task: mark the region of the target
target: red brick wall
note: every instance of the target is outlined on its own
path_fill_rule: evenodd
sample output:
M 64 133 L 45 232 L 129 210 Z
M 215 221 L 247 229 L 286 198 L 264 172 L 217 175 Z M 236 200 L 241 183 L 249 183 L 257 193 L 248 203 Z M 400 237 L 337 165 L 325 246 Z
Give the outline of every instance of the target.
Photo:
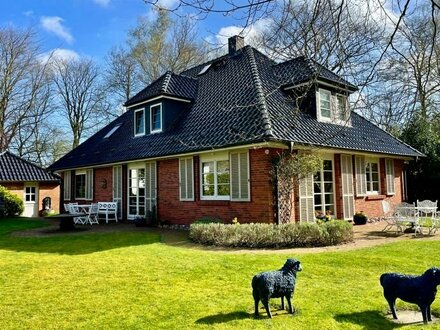
M 41 215 L 42 210 L 43 212 L 42 205 L 42 200 L 46 197 L 50 197 L 52 200 L 52 208 L 55 212 L 59 212 L 60 198 L 60 188 L 59 184 L 53 183 L 45 183 L 43 182 L 38 184 L 39 188 L 38 189 L 38 208 Z M 13 183 L 2 183 L 1 185 L 5 187 L 12 193 L 18 196 L 22 201 L 24 197 L 24 182 L 15 182 Z
M 178 159 L 163 160 L 157 162 L 158 176 L 158 213 L 160 221 L 167 221 L 178 224 L 188 224 L 204 216 L 212 216 L 220 218 L 226 223 L 230 223 L 234 217 L 238 218 L 239 222 L 274 222 L 274 215 L 272 201 L 272 186 L 270 180 L 271 158 L 275 156 L 276 150 L 274 149 L 249 149 L 250 167 L 251 189 L 251 202 L 213 201 L 204 201 L 200 200 L 200 186 L 199 182 L 200 178 L 199 161 L 199 157 L 194 157 L 195 201 L 179 201 L 179 166 Z M 268 155 L 264 151 L 269 150 Z
M 113 167 L 107 167 L 103 168 L 94 168 L 94 198 L 93 202 L 104 202 L 113 201 L 112 183 L 113 173 Z
M 394 164 L 395 175 L 394 179 L 395 195 L 386 195 L 385 167 L 385 163 L 384 159 L 380 159 L 380 177 L 381 195 L 375 195 L 364 197 L 355 197 L 355 211 L 362 211 L 370 217 L 375 217 L 383 215 L 382 206 L 382 200 L 387 200 L 393 205 L 399 204 L 402 200 L 403 192 L 403 184 L 402 180 L 403 170 L 403 160 L 399 160 L 395 159 Z

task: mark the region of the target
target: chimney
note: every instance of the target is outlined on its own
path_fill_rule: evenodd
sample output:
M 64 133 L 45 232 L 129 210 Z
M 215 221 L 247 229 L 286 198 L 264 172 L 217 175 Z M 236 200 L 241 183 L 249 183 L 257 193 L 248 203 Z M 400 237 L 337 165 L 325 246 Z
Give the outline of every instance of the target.
M 244 37 L 237 35 L 233 36 L 228 39 L 228 43 L 229 55 L 231 56 L 235 55 L 237 51 L 244 47 Z

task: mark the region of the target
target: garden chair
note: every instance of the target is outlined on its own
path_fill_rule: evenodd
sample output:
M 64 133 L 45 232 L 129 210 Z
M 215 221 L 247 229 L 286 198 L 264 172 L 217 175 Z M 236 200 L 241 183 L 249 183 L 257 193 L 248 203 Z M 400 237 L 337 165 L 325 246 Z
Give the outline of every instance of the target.
M 79 216 L 74 218 L 74 223 L 77 224 L 84 224 L 87 222 L 87 218 L 86 213 L 85 215 L 82 211 L 78 205 L 78 203 L 70 203 L 68 204 L 67 204 L 69 212 L 67 213 L 74 214 L 84 214 L 84 215 Z
M 382 206 L 383 216 L 380 218 L 382 219 L 386 222 L 386 226 L 381 230 L 384 231 L 389 231 L 395 228 L 397 235 L 399 232 L 403 232 L 402 228 L 397 215 L 395 211 L 390 202 L 386 201 L 387 200 L 382 200 Z
M 437 200 L 435 201 L 425 200 L 421 201 L 417 200 L 417 210 L 419 218 L 419 224 L 421 229 L 427 226 L 429 231 L 428 234 L 435 233 L 439 225 L 439 219 L 437 219 L 438 212 L 437 211 Z
M 401 202 L 396 208 L 396 213 L 398 218 L 398 222 L 400 222 L 401 226 L 410 226 L 414 231 L 414 235 L 417 235 L 417 233 L 423 234 L 422 229 L 421 220 L 419 216 L 419 213 L 414 203 Z
M 91 204 L 86 217 L 86 223 L 89 223 L 90 225 L 95 224 L 99 224 L 98 217 L 98 203 L 93 203 Z

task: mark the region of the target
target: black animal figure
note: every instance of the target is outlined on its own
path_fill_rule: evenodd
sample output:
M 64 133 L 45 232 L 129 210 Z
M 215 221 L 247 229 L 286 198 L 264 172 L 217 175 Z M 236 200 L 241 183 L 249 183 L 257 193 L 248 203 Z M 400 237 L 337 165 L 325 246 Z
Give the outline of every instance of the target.
M 398 273 L 386 273 L 381 275 L 380 282 L 384 290 L 384 296 L 390 307 L 394 319 L 397 319 L 395 304 L 397 298 L 407 302 L 417 304 L 422 312 L 423 320 L 425 324 L 429 321 L 432 321 L 431 316 L 431 305 L 435 299 L 437 287 L 440 283 L 440 268 L 432 267 L 424 272 L 421 276 L 410 275 L 406 275 Z
M 286 297 L 289 309 L 289 313 L 293 314 L 293 310 L 291 302 L 291 298 L 294 292 L 296 280 L 296 273 L 302 270 L 301 263 L 297 260 L 292 258 L 287 260 L 283 267 L 277 271 L 271 271 L 259 273 L 253 277 L 252 282 L 253 294 L 255 305 L 255 316 L 259 316 L 258 308 L 260 299 L 270 319 L 272 316 L 269 306 L 269 299 L 272 298 L 281 297 L 282 307 L 284 310 L 284 297 Z

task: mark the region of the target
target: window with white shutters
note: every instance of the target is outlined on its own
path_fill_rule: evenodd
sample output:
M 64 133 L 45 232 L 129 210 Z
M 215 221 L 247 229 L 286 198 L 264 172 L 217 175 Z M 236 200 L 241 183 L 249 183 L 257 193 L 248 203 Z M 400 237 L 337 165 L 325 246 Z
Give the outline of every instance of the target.
M 386 175 L 386 184 L 387 194 L 390 195 L 394 195 L 395 193 L 394 178 L 395 174 L 394 169 L 394 160 L 392 159 L 385 159 Z
M 230 172 L 231 190 L 231 201 L 250 201 L 249 164 L 249 156 L 248 151 L 244 151 L 240 152 L 230 152 L 230 162 L 231 168 Z
M 363 156 L 355 156 L 355 162 L 356 184 L 356 195 L 359 196 L 364 196 L 367 194 L 367 190 L 365 161 L 365 157 Z
M 93 200 L 93 169 L 90 169 L 86 171 L 86 182 L 85 199 L 88 200 Z
M 113 175 L 112 186 L 113 202 L 117 202 L 117 206 L 118 218 L 122 218 L 122 166 L 113 166 Z
M 194 177 L 193 162 L 193 158 L 180 158 L 179 161 L 179 174 L 180 196 L 180 201 L 194 201 Z

